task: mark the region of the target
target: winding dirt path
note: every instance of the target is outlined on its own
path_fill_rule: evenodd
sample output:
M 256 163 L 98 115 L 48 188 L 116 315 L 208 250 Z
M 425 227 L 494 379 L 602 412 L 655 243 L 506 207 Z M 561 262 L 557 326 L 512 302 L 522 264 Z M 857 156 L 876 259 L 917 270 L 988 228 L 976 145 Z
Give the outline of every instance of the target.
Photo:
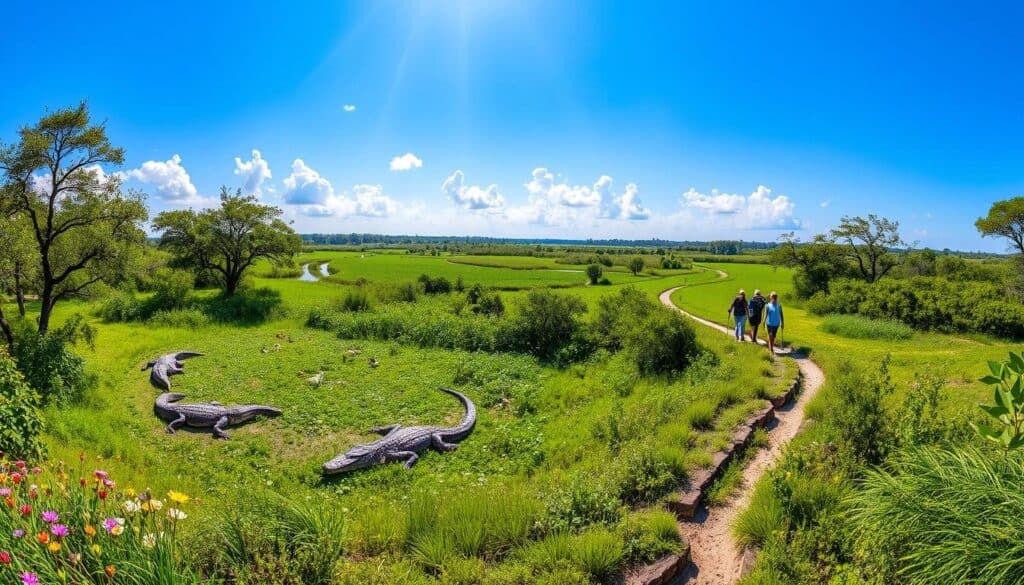
M 823 384 L 826 377 L 820 367 L 807 357 L 801 354 L 786 352 L 789 358 L 796 360 L 803 377 L 802 389 L 795 400 L 776 411 L 776 422 L 769 427 L 767 447 L 754 453 L 742 474 L 743 480 L 739 488 L 725 504 L 708 509 L 702 508 L 695 519 L 681 524 L 681 532 L 691 548 L 691 563 L 688 569 L 674 584 L 711 585 L 730 585 L 738 581 L 741 575 L 743 551 L 737 548 L 731 534 L 731 528 L 737 515 L 749 505 L 754 486 L 758 479 L 780 459 L 784 446 L 796 436 L 804 419 L 804 409 Z M 675 287 L 661 293 L 658 300 L 695 321 L 729 335 L 734 335 L 731 329 L 682 310 L 672 302 L 671 295 L 682 287 Z M 719 271 L 720 276 L 727 277 L 726 273 Z

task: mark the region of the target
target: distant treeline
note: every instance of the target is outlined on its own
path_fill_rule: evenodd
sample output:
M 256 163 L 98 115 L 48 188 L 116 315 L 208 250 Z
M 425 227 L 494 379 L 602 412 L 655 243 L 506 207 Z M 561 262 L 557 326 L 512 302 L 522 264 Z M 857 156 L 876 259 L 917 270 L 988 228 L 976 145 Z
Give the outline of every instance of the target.
M 562 254 L 568 252 L 594 252 L 597 247 L 609 253 L 635 254 L 638 248 L 651 252 L 658 249 L 720 255 L 734 255 L 764 252 L 775 248 L 778 244 L 774 242 L 746 242 L 737 240 L 696 241 L 601 239 L 571 240 L 567 239 L 496 238 L 477 236 L 422 236 L 363 234 L 302 234 L 303 242 L 308 249 L 357 249 L 378 248 L 433 249 L 477 255 L 533 255 Z

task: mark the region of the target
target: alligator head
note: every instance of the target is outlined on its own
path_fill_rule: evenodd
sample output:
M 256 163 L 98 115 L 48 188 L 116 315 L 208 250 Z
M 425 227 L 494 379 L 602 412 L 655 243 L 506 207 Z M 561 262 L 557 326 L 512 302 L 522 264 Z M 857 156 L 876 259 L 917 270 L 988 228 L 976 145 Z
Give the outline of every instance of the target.
M 368 467 L 382 462 L 382 456 L 378 449 L 373 448 L 372 444 L 365 444 L 361 445 L 357 445 L 344 453 L 330 460 L 323 464 L 323 475 L 333 475 Z

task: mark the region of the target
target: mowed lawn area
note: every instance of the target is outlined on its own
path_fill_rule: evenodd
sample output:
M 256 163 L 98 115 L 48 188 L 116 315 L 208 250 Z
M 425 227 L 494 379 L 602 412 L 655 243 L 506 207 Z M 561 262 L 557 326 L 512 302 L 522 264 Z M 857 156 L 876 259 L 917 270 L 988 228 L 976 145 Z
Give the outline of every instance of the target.
M 98 303 L 70 302 L 60 307 L 59 320 L 80 312 L 98 329 L 95 348 L 78 347 L 100 384 L 84 403 L 47 411 L 47 443 L 54 458 L 72 461 L 84 452 L 126 484 L 164 494 L 168 489 L 186 490 L 199 500 L 191 527 L 218 522 L 224 513 L 271 494 L 343 512 L 346 524 L 345 557 L 352 575 L 410 565 L 417 579 L 387 582 L 432 582 L 455 570 L 452 559 L 473 559 L 482 575 L 516 566 L 535 576 L 554 569 L 532 556 L 537 546 L 592 546 L 586 538 L 605 539 L 612 550 L 612 574 L 679 546 L 671 535 L 653 539 L 647 527 L 645 552 L 627 548 L 630 537 L 691 470 L 710 464 L 710 454 L 725 445 L 733 428 L 769 397 L 781 393 L 796 373 L 790 361 L 770 361 L 765 351 L 698 326 L 697 338 L 715 357 L 680 377 L 640 376 L 622 356 L 600 352 L 588 360 L 560 369 L 529 356 L 427 348 L 390 341 L 351 340 L 304 326 L 311 308 L 332 308 L 357 286 L 339 282 L 351 278 L 382 282 L 410 282 L 423 273 L 499 288 L 581 283 L 577 273 L 461 265 L 431 256 L 316 251 L 298 261 L 330 261 L 338 278 L 314 282 L 254 277 L 252 286 L 273 289 L 281 300 L 267 321 L 246 325 L 213 324 L 195 327 L 158 327 L 142 323 L 105 323 L 95 316 Z M 366 430 L 383 424 L 454 424 L 463 414 L 459 403 L 436 388 L 448 385 L 466 393 L 479 407 L 478 427 L 456 452 L 427 454 L 409 471 L 394 463 L 326 480 L 320 476 L 320 464 L 352 446 L 376 438 Z M 186 361 L 185 374 L 173 378 L 173 389 L 191 400 L 265 404 L 283 409 L 284 415 L 230 430 L 233 439 L 219 442 L 203 431 L 168 435 L 151 409 L 158 393 L 139 366 L 161 353 L 190 349 L 206 355 Z M 500 545 L 462 548 L 449 542 L 462 527 L 459 494 L 520 510 L 530 519 L 527 528 Z M 718 273 L 699 268 L 666 278 L 612 273 L 613 286 L 584 286 L 556 292 L 581 296 L 593 313 L 598 301 L 632 283 L 652 299 L 670 286 L 693 285 L 693 291 L 715 289 Z M 428 499 L 438 515 L 429 536 L 408 533 L 418 503 Z M 454 546 L 452 556 L 423 557 L 423 538 L 438 546 Z M 576 555 L 571 565 L 593 580 L 608 578 Z M 386 538 L 375 532 L 385 510 L 396 533 Z M 528 291 L 501 292 L 510 312 Z M 442 295 L 419 300 L 446 312 L 450 297 Z M 585 541 L 554 542 L 567 530 Z M 321 371 L 324 380 L 317 386 L 306 380 Z M 660 512 L 662 529 L 669 515 Z

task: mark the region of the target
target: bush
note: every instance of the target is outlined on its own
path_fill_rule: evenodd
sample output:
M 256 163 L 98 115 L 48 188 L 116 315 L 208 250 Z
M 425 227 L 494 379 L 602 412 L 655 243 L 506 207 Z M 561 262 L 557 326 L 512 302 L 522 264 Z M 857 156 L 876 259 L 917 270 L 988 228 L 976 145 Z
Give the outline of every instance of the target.
M 641 373 L 650 375 L 682 372 L 694 361 L 701 351 L 693 325 L 674 310 L 658 306 L 652 313 L 627 331 L 623 338 L 623 350 L 631 359 Z
M 535 289 L 530 291 L 518 305 L 518 311 L 506 332 L 509 345 L 533 354 L 543 359 L 551 359 L 573 342 L 580 328 L 578 316 L 586 312 L 587 306 L 580 297 L 574 295 L 560 294 L 544 289 Z
M 114 291 L 100 306 L 96 313 L 103 320 L 109 322 L 127 322 L 143 319 L 142 307 L 142 303 L 131 294 L 123 291 Z
M 631 563 L 645 563 L 654 561 L 664 555 L 678 550 L 681 540 L 677 525 L 677 519 L 673 514 L 665 510 L 657 509 L 629 515 L 623 522 L 622 529 L 625 557 Z
M 15 361 L 0 347 L 0 451 L 13 458 L 34 459 L 39 456 L 43 448 L 39 438 L 43 425 L 41 413 L 39 409 L 39 397 L 26 382 L 22 374 L 17 370 Z
M 596 264 L 592 264 L 587 267 L 586 271 L 589 281 L 591 285 L 597 285 L 602 276 L 603 272 L 601 265 Z
M 154 294 L 149 303 L 151 313 L 161 310 L 171 310 L 188 306 L 194 285 L 194 277 L 192 273 L 187 271 L 167 268 L 160 268 L 155 272 L 153 286 Z
M 151 315 L 146 322 L 154 326 L 180 328 L 195 328 L 205 326 L 210 324 L 210 319 L 206 314 L 199 310 L 194 308 L 183 308 L 185 309 L 165 310 L 160 310 Z
M 643 271 L 645 267 L 645 262 L 642 256 L 635 256 L 629 260 L 627 266 L 631 272 L 635 275 L 639 275 Z
M 485 315 L 492 316 L 500 316 L 504 314 L 505 310 L 505 306 L 499 293 L 485 293 L 480 296 L 478 301 L 473 308 L 474 312 Z
M 599 582 L 606 582 L 620 572 L 624 565 L 625 557 L 625 549 L 620 536 L 603 527 L 598 527 L 573 537 L 570 543 L 571 557 L 575 564 Z
M 365 289 L 361 287 L 357 287 L 348 290 L 346 294 L 337 304 L 338 310 L 349 312 L 370 311 L 371 307 L 370 298 Z
M 446 294 L 452 292 L 452 284 L 446 277 L 439 277 L 433 278 L 426 274 L 423 274 L 417 279 L 426 294 Z
M 36 390 L 44 403 L 55 403 L 64 405 L 79 401 L 87 391 L 96 385 L 96 377 L 87 373 L 85 360 L 71 351 L 70 347 L 82 341 L 91 346 L 95 331 L 86 324 L 80 315 L 75 315 L 59 328 L 51 329 L 47 335 L 40 336 L 28 322 L 20 323 L 12 356 L 29 385 Z
M 543 533 L 551 533 L 579 531 L 596 523 L 613 524 L 618 522 L 622 515 L 621 503 L 612 487 L 606 480 L 587 474 L 580 474 L 570 478 L 564 483 L 554 487 L 542 497 L 545 511 L 538 523 Z
M 825 395 L 831 401 L 827 407 L 830 413 L 829 426 L 834 431 L 839 447 L 856 461 L 868 464 L 875 464 L 881 461 L 889 444 L 889 420 L 884 409 L 884 401 L 894 390 L 888 371 L 889 357 L 885 357 L 877 371 L 869 375 L 849 364 L 843 364 L 833 381 L 831 391 Z
M 281 304 L 281 296 L 278 291 L 267 288 L 259 288 L 257 289 L 243 289 L 228 297 L 220 296 L 213 298 L 205 303 L 204 312 L 213 320 L 218 322 L 253 323 L 263 322 L 271 318 L 278 310 Z
M 954 281 L 941 277 L 922 277 L 901 280 L 887 279 L 871 284 L 856 280 L 839 280 L 834 282 L 830 293 L 817 293 L 807 302 L 807 308 L 815 314 L 856 314 L 873 319 L 896 320 L 916 329 L 954 333 L 975 332 L 1010 338 L 1024 338 L 1024 306 L 1007 295 L 1005 287 L 990 281 Z
M 882 578 L 899 574 L 901 583 L 916 585 L 939 583 L 954 585 L 982 583 L 1020 583 L 1024 581 L 1024 508 L 1020 487 L 1024 482 L 1024 460 L 969 448 L 946 450 L 929 448 L 909 450 L 890 459 L 886 468 L 868 472 L 864 485 L 851 499 L 851 517 L 860 546 L 872 552 Z
M 857 315 L 841 315 L 837 314 L 825 316 L 820 327 L 823 331 L 849 338 L 860 339 L 878 339 L 892 341 L 910 339 L 913 335 L 913 329 L 901 322 L 889 319 L 883 320 L 877 320 Z

